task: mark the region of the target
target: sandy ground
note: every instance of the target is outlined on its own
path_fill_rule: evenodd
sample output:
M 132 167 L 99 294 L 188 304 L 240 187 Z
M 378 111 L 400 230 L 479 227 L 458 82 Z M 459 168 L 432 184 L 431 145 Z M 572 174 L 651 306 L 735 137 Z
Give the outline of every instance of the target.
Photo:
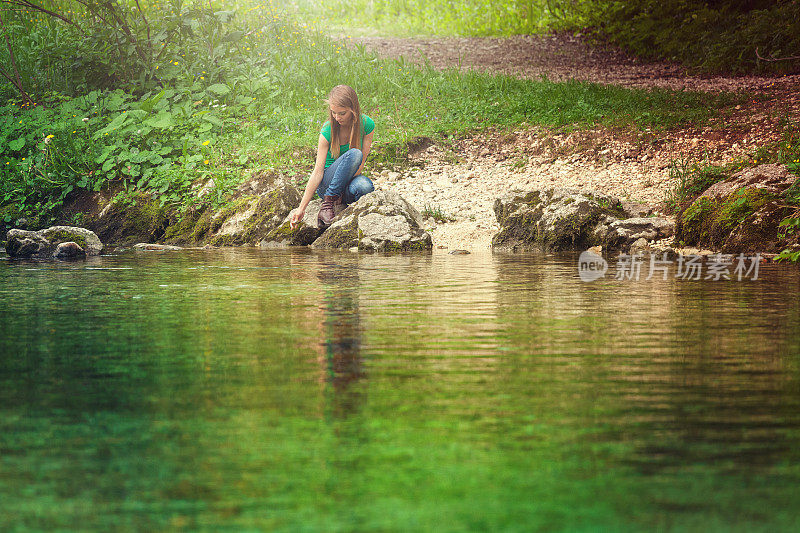
M 662 62 L 643 62 L 611 48 L 594 48 L 579 36 L 562 34 L 545 36 L 520 36 L 509 38 L 389 38 L 369 37 L 353 39 L 383 57 L 400 58 L 420 64 L 428 63 L 435 68 L 455 68 L 497 72 L 525 78 L 547 78 L 558 82 L 573 79 L 641 88 L 657 87 L 709 91 L 758 91 L 764 98 L 736 107 L 725 123 L 711 123 L 706 128 L 654 133 L 649 131 L 623 132 L 599 128 L 559 134 L 539 127 L 523 127 L 513 132 L 487 131 L 447 146 L 425 145 L 410 156 L 416 169 L 401 173 L 390 170 L 373 170 L 372 177 L 377 187 L 394 189 L 421 211 L 434 211 L 448 218 L 445 222 L 427 219 L 435 247 L 440 250 L 464 249 L 475 252 L 489 250 L 492 236 L 499 229 L 492 209 L 495 198 L 511 191 L 547 186 L 589 189 L 614 195 L 648 212 L 661 213 L 676 180 L 669 172 L 674 161 L 721 163 L 752 153 L 757 147 L 780 138 L 787 115 L 794 124 L 800 123 L 800 75 L 773 77 L 692 76 L 680 66 Z

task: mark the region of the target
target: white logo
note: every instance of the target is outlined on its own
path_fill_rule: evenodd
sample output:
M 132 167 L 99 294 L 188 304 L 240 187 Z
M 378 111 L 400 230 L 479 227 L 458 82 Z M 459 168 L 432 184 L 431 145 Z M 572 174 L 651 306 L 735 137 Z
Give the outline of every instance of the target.
M 587 282 L 593 281 L 604 276 L 608 268 L 606 260 L 595 252 L 590 250 L 586 250 L 580 254 L 578 271 L 581 280 Z

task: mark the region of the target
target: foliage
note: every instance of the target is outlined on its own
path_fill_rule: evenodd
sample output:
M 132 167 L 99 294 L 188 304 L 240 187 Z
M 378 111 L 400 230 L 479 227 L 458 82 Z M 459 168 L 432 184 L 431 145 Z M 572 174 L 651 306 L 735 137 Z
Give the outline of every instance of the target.
M 729 2 L 698 0 L 636 0 L 625 2 L 614 0 L 550 0 L 551 14 L 560 18 L 551 26 L 574 29 L 587 27 L 602 39 L 609 39 L 641 57 L 674 60 L 707 72 L 789 72 L 800 68 L 800 3 L 792 0 L 742 0 Z M 770 61 L 779 58 L 791 58 L 786 60 Z
M 180 0 L 136 2 L 90 0 L 80 3 L 82 9 L 65 0 L 53 2 L 49 16 L 26 0 L 7 0 L 11 7 L 2 8 L 5 32 L 11 39 L 12 48 L 0 47 L 0 65 L 17 64 L 22 85 L 29 93 L 41 96 L 52 91 L 71 95 L 82 94 L 95 89 L 121 88 L 133 93 L 140 94 L 177 83 L 189 83 L 202 77 L 213 82 L 243 73 L 234 59 L 256 36 L 246 36 L 246 29 L 231 10 L 224 9 L 222 2 L 191 3 Z
M 317 17 L 331 23 L 335 29 L 345 32 L 367 32 L 376 27 L 384 34 L 474 35 L 481 36 L 535 33 L 543 30 L 549 18 L 546 3 L 541 0 L 512 0 L 501 2 L 486 0 L 455 0 L 443 1 L 409 0 L 333 0 L 326 2 L 314 2 L 307 0 L 300 0 L 297 4 L 299 13 L 306 17 Z M 365 21 L 369 21 L 370 29 L 364 28 Z
M 168 89 L 136 98 L 121 91 L 94 91 L 83 97 L 70 99 L 55 106 L 29 109 L 12 104 L 4 106 L 0 123 L 0 157 L 5 159 L 0 172 L 0 203 L 17 206 L 16 216 L 25 216 L 41 225 L 49 223 L 64 200 L 74 189 L 99 190 L 114 181 L 126 189 L 130 187 L 157 192 L 162 203 L 182 203 L 191 198 L 190 187 L 200 168 L 208 165 L 213 144 L 223 127 L 224 112 L 215 108 L 219 89 L 195 87 L 185 87 L 185 92 Z
M 790 171 L 800 176 L 800 133 L 796 132 L 789 132 L 778 150 L 778 157 L 786 164 Z M 800 207 L 794 213 L 780 222 L 779 227 L 783 229 L 779 231 L 779 237 L 783 238 L 787 236 L 796 234 L 800 226 Z M 792 206 L 800 206 L 800 177 L 783 194 L 785 201 Z M 776 258 L 777 261 L 785 260 L 796 262 L 800 261 L 800 250 L 796 250 L 784 249 Z

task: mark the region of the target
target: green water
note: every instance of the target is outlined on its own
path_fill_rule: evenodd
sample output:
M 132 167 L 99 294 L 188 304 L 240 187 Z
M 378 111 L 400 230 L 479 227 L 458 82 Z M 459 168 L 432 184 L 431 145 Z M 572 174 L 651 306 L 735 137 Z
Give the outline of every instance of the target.
M 800 278 L 796 267 L 763 265 L 758 281 L 600 280 L 585 284 L 577 275 L 577 255 L 388 256 L 300 251 L 217 250 L 108 256 L 75 263 L 0 262 L 0 531 L 469 531 L 797 531 L 800 521 Z

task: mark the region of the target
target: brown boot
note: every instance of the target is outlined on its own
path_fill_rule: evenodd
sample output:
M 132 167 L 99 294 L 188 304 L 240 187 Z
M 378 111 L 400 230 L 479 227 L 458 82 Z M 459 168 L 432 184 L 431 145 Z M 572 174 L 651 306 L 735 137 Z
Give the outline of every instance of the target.
M 335 216 L 335 212 L 334 205 L 340 201 L 340 196 L 324 196 L 318 216 L 318 228 L 326 228 L 330 226 Z

